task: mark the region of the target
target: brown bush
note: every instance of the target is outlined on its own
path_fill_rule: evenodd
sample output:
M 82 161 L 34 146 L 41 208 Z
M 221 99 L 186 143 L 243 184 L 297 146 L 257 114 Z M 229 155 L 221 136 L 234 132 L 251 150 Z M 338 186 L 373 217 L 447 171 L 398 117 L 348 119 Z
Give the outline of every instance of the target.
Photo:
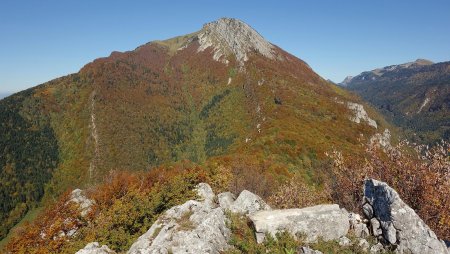
M 321 187 L 317 186 L 318 185 L 309 186 L 304 182 L 304 178 L 302 176 L 296 175 L 290 181 L 285 184 L 280 186 L 277 192 L 269 197 L 269 202 L 272 206 L 283 209 L 290 208 L 299 208 L 321 204 L 326 203 L 330 203 L 330 194 L 331 192 L 327 184 Z

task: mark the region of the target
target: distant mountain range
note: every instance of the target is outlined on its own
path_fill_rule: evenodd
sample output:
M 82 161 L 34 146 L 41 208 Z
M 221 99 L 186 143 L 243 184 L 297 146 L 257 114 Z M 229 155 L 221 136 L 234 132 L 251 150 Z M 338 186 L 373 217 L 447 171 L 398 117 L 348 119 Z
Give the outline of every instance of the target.
M 411 139 L 422 142 L 429 143 L 435 142 L 441 139 L 450 139 L 450 62 L 434 63 L 430 61 L 422 59 L 398 65 L 393 65 L 364 72 L 354 77 L 349 76 L 339 84 L 357 93 L 380 110 L 385 116 L 397 125 L 403 127 Z

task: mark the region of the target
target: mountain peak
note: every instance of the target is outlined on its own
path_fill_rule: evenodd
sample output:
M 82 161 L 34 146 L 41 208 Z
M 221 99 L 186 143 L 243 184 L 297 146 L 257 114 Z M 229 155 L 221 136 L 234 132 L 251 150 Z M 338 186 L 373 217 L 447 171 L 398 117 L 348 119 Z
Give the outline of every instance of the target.
M 235 56 L 238 64 L 242 67 L 248 59 L 248 53 L 256 50 L 258 52 L 264 56 L 274 60 L 276 57 L 274 46 L 263 38 L 260 34 L 247 24 L 237 19 L 231 18 L 222 18 L 215 21 L 205 24 L 198 35 L 200 46 L 198 51 L 204 51 L 206 48 L 213 47 L 214 51 L 214 59 L 228 64 L 227 56 L 231 54 Z
M 435 63 L 431 61 L 426 59 L 419 59 L 421 58 L 417 59 L 414 63 L 418 64 L 419 65 L 430 65 Z
M 351 81 L 353 78 L 353 76 L 348 76 L 340 83 L 338 84 L 342 86 L 347 86 Z

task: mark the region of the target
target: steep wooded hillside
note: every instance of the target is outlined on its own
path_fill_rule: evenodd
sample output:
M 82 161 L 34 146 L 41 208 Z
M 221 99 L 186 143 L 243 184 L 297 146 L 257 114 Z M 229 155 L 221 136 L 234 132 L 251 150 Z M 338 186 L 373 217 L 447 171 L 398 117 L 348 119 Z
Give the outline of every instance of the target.
M 390 120 L 397 125 L 402 127 L 412 140 L 431 144 L 442 139 L 449 140 L 450 136 L 450 62 L 434 63 L 426 60 L 419 59 L 414 62 L 398 65 L 389 66 L 371 71 L 364 72 L 357 76 L 346 80 L 342 84 L 349 89 L 357 93 L 373 105 Z
M 39 201 L 49 202 L 67 190 L 76 187 L 84 188 L 101 181 L 113 170 L 134 171 L 147 171 L 176 162 L 189 161 L 206 168 L 228 167 L 234 175 L 239 175 L 232 188 L 237 192 L 246 187 L 266 198 L 294 174 L 301 175 L 304 183 L 320 185 L 328 160 L 324 153 L 337 146 L 345 153 L 360 157 L 365 155 L 363 145 L 376 133 L 384 131 L 388 124 L 371 107 L 348 103 L 358 102 L 358 98 L 321 78 L 303 61 L 268 42 L 247 24 L 235 19 L 221 19 L 207 24 L 199 32 L 163 41 L 151 42 L 128 52 L 114 52 L 108 57 L 98 59 L 86 65 L 77 73 L 56 79 L 0 101 L 1 135 L 5 135 L 0 144 L 3 152 L 0 163 L 2 183 L 0 187 L 2 210 L 2 238 L 12 225 Z

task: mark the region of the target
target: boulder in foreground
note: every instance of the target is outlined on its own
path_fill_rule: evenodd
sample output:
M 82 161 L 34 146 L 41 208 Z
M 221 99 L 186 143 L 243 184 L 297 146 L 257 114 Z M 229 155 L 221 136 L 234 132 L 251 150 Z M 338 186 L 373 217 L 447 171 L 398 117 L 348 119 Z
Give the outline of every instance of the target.
M 414 211 L 414 210 L 404 203 L 397 192 L 385 183 L 373 179 L 365 180 L 364 187 L 364 201 L 363 210 L 365 215 L 370 222 L 373 234 L 378 237 L 380 241 L 394 248 L 396 252 L 401 253 L 423 254 L 432 253 L 449 253 L 443 241 L 440 241 L 435 234 Z
M 290 233 L 295 236 L 300 234 L 305 236 L 305 242 L 314 242 L 321 238 L 326 241 L 331 240 L 336 240 L 346 235 L 350 227 L 349 220 L 349 216 L 348 212 L 340 208 L 337 204 L 332 205 L 321 205 L 299 209 L 290 209 L 278 210 L 260 211 L 250 215 L 249 216 L 255 227 L 257 242 L 259 243 L 264 242 L 265 234 L 268 233 L 275 237 L 277 233 L 285 231 Z

